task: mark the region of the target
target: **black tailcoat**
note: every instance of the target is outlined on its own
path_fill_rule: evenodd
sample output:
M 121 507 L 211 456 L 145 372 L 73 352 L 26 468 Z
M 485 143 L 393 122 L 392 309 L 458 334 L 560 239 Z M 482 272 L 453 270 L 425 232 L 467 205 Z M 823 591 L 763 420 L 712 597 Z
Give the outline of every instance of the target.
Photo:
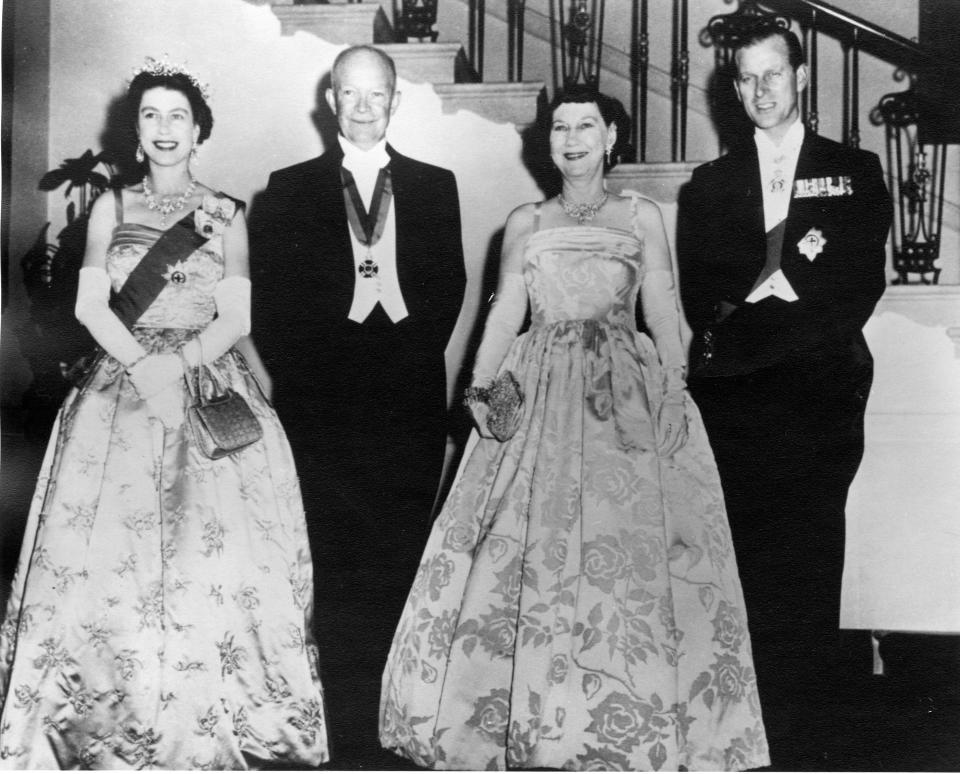
M 758 155 L 752 137 L 727 155 L 697 168 L 681 195 L 678 222 L 679 279 L 685 312 L 694 334 L 691 350 L 691 391 L 702 412 L 720 470 L 749 617 L 764 708 L 773 737 L 777 734 L 777 713 L 797 686 L 828 686 L 848 668 L 852 651 L 839 648 L 839 607 L 844 548 L 844 513 L 847 491 L 862 457 L 864 410 L 874 367 L 861 330 L 885 288 L 885 243 L 891 219 L 891 206 L 878 158 L 807 132 L 799 154 L 779 265 L 799 299 L 790 303 L 774 297 L 745 303 L 766 261 L 766 239 Z M 869 672 L 869 663 L 857 662 L 852 669 Z
M 251 229 L 253 280 L 253 336 L 274 384 L 274 402 L 292 445 L 303 492 L 316 577 L 316 625 L 332 717 L 341 691 L 364 695 L 360 671 L 375 672 L 377 686 L 391 637 L 416 570 L 429 529 L 431 510 L 441 473 L 446 443 L 446 375 L 444 353 L 462 305 L 465 281 L 457 186 L 452 172 L 408 158 L 388 146 L 395 213 L 397 270 L 408 317 L 394 325 L 379 305 L 362 325 L 348 319 L 355 282 L 360 281 L 355 268 L 340 175 L 343 152 L 338 144 L 322 156 L 272 173 L 267 189 L 255 207 Z M 376 747 L 375 735 L 363 720 L 364 744 Z M 375 703 L 375 689 L 365 701 Z

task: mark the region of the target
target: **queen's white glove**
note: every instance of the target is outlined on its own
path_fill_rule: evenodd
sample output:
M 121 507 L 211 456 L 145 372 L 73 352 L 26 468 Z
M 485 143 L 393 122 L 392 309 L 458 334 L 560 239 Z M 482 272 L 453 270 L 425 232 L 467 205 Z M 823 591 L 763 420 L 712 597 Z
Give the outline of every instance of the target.
M 217 316 L 196 338 L 186 343 L 182 348 L 185 359 L 191 367 L 196 367 L 201 361 L 206 364 L 212 363 L 230 349 L 240 337 L 249 333 L 251 325 L 251 284 L 249 278 L 236 275 L 222 279 L 215 288 L 213 295 L 216 304 Z
M 110 280 L 104 269 L 96 266 L 88 266 L 80 269 L 79 274 L 77 300 L 75 306 L 75 316 L 87 329 L 101 347 L 124 366 L 128 366 L 146 357 L 146 351 L 109 307 Z
M 178 355 L 170 353 L 160 353 L 146 356 L 129 368 L 126 372 L 138 395 L 142 399 L 147 400 L 159 394 L 183 378 L 183 366 Z

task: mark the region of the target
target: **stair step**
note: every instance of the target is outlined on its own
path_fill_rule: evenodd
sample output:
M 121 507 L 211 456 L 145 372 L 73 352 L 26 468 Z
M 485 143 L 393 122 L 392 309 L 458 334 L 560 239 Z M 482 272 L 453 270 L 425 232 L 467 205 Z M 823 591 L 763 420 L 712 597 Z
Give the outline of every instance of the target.
M 641 163 L 618 164 L 607 174 L 606 179 L 609 188 L 614 191 L 632 190 L 663 204 L 676 202 L 680 189 L 690 178 L 694 169 L 703 162 L 647 162 Z
M 370 3 L 294 5 L 290 2 L 274 0 L 271 8 L 280 21 L 282 34 L 288 35 L 300 30 L 312 33 L 332 43 L 338 44 L 387 43 L 393 40 L 393 32 L 390 23 L 379 4 Z
M 467 73 L 468 68 L 461 44 L 457 42 L 449 43 L 387 43 L 376 46 L 389 55 L 395 62 L 399 76 L 412 82 L 429 82 L 437 84 L 451 84 L 463 79 L 470 77 Z
M 437 84 L 435 90 L 442 97 L 444 113 L 453 113 L 459 110 L 469 110 L 491 120 L 504 123 L 515 123 L 519 131 L 535 122 L 537 113 L 538 99 L 546 85 L 541 81 L 535 82 L 500 82 Z

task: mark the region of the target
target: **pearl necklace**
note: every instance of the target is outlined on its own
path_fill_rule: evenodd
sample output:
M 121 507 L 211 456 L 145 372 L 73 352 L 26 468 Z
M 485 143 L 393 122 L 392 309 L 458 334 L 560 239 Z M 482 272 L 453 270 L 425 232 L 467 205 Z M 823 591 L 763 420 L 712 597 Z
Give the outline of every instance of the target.
M 167 216 L 174 212 L 181 211 L 196 190 L 196 181 L 191 174 L 189 184 L 184 192 L 171 201 L 172 194 L 161 197 L 161 201 L 158 201 L 150 187 L 148 176 L 145 176 L 142 182 L 145 201 L 149 210 L 159 212 L 161 217 L 160 222 L 161 228 L 165 227 Z
M 561 193 L 558 197 L 558 202 L 566 215 L 577 220 L 580 225 L 593 220 L 608 198 L 608 194 L 605 190 L 600 197 L 593 202 L 577 204 L 571 203 L 566 201 Z

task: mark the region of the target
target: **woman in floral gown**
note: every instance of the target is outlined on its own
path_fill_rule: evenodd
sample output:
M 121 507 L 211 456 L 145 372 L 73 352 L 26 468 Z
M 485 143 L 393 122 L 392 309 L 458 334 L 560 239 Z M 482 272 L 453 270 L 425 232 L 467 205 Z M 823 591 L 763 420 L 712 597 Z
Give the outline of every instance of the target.
M 102 347 L 102 356 L 62 407 L 42 466 L 0 639 L 0 766 L 13 769 L 101 768 L 246 769 L 268 764 L 318 765 L 327 759 L 323 703 L 311 633 L 312 571 L 297 477 L 283 429 L 234 344 L 250 327 L 246 232 L 242 204 L 194 180 L 188 167 L 192 152 L 211 133 L 212 117 L 203 88 L 193 75 L 168 62 L 149 59 L 132 81 L 127 98 L 147 173 L 140 184 L 99 197 L 92 210 L 75 311 Z M 262 439 L 240 452 L 215 460 L 203 456 L 183 417 L 190 400 L 184 376 L 202 362 L 247 401 L 262 427 Z
M 381 706 L 381 743 L 420 765 L 439 769 L 548 768 L 575 770 L 740 770 L 769 764 L 744 609 L 717 470 L 697 410 L 684 389 L 685 357 L 670 257 L 659 209 L 647 199 L 609 195 L 603 185 L 604 159 L 627 126 L 613 120 L 618 103 L 596 93 L 574 92 L 556 99 L 549 132 L 551 156 L 562 176 L 562 194 L 548 201 L 520 206 L 507 220 L 497 300 L 488 318 L 467 398 L 477 424 L 450 495 L 434 526 L 384 670 Z M 502 443 L 490 435 L 484 389 L 504 370 L 515 375 L 525 399 L 514 436 Z M 638 293 L 651 338 L 636 329 L 635 305 Z M 529 304 L 531 328 L 517 337 Z

